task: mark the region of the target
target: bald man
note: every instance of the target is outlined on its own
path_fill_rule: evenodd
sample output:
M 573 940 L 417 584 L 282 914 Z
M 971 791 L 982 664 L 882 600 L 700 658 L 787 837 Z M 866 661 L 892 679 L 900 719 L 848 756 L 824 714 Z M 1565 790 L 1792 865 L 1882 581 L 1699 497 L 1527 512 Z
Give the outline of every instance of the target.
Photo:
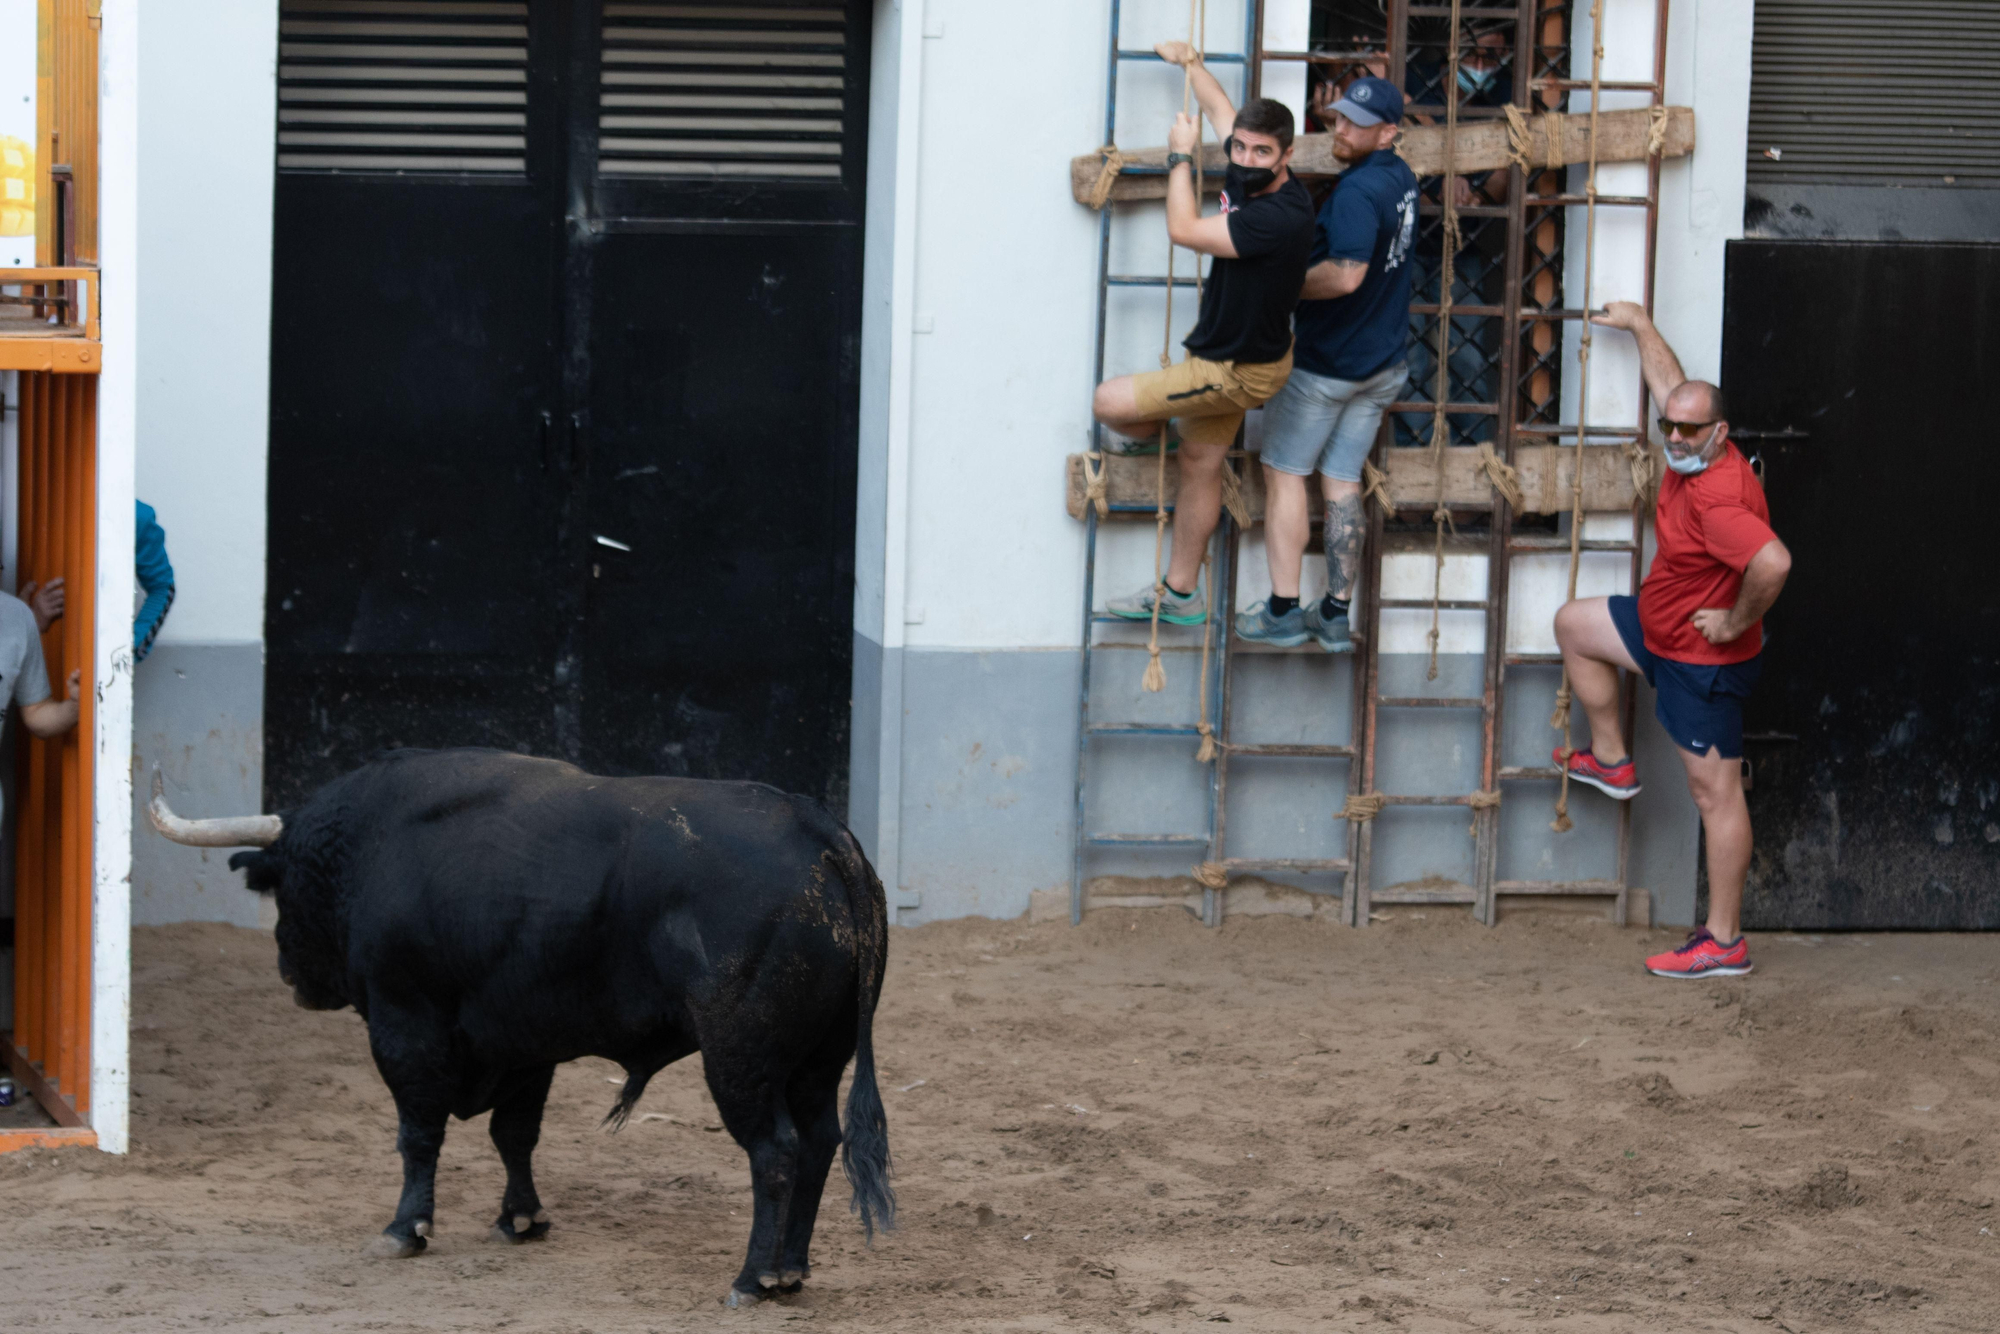
M 1637 597 L 1578 599 L 1558 611 L 1554 627 L 1575 696 L 1590 724 L 1590 747 L 1556 760 L 1574 779 L 1624 801 L 1641 789 L 1618 714 L 1618 670 L 1641 672 L 1656 691 L 1656 716 L 1676 744 L 1706 835 L 1710 904 L 1707 918 L 1682 947 L 1647 959 L 1649 972 L 1675 978 L 1742 975 L 1752 970 L 1740 924 L 1742 894 L 1752 848 L 1751 826 L 1740 778 L 1743 704 L 1761 667 L 1761 621 L 1790 574 L 1790 554 L 1771 529 L 1762 485 L 1728 436 L 1727 406 L 1717 385 L 1689 379 L 1642 307 L 1614 301 L 1592 322 L 1633 333 L 1652 400 L 1660 405 L 1668 471 L 1655 507 L 1656 554 Z

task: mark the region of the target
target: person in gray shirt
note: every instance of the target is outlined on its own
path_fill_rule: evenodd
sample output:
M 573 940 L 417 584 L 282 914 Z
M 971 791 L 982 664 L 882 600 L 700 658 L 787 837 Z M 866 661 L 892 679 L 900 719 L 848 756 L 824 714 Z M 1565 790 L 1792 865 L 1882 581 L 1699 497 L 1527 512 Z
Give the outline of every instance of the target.
M 0 704 L 9 699 L 19 704 L 23 724 L 35 737 L 55 738 L 77 725 L 81 692 L 81 669 L 72 670 L 68 679 L 68 699 L 53 699 L 42 648 L 36 610 L 17 597 L 0 593 Z

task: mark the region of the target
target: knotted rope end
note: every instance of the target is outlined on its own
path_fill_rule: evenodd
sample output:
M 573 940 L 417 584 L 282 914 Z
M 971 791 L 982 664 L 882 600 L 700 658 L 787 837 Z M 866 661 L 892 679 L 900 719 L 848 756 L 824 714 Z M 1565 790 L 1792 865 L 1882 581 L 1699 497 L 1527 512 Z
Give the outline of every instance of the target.
M 1098 174 L 1087 195 L 1086 204 L 1094 210 L 1101 210 L 1107 206 L 1116 179 L 1125 165 L 1125 158 L 1113 144 L 1106 144 L 1098 150 L 1103 160 Z

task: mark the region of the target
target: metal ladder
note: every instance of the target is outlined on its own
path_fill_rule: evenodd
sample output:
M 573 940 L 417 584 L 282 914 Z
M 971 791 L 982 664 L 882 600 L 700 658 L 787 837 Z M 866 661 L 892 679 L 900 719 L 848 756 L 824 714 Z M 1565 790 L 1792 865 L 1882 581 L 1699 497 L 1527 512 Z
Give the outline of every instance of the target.
M 1082 921 L 1086 856 L 1092 848 L 1182 848 L 1198 853 L 1211 850 L 1218 844 L 1218 784 L 1211 772 L 1205 828 L 1197 831 L 1094 832 L 1088 825 L 1085 798 L 1093 742 L 1168 737 L 1198 738 L 1196 724 L 1092 720 L 1090 696 L 1094 655 L 1109 645 L 1098 645 L 1095 628 L 1106 623 L 1136 624 L 1095 610 L 1099 522 L 1094 506 L 1085 506 L 1085 558 L 1077 735 L 1077 764 L 1073 794 L 1074 834 L 1070 904 L 1072 924 Z M 1163 276 L 1113 274 L 1110 269 L 1112 205 L 1100 212 L 1093 384 L 1104 380 L 1109 292 L 1115 287 L 1166 287 L 1169 280 Z M 1131 63 L 1163 63 L 1151 49 L 1124 49 L 1121 44 L 1122 0 L 1111 0 L 1106 72 L 1104 143 L 1115 141 L 1120 70 Z M 1234 556 L 1234 541 L 1225 539 L 1227 515 L 1212 544 L 1207 602 L 1211 632 L 1226 632 L 1228 614 L 1215 592 Z M 1228 656 L 1224 651 L 1210 680 L 1210 715 L 1218 717 Z M 1258 4 L 1246 5 L 1245 52 L 1254 49 Z M 1203 58 L 1211 66 L 1245 65 L 1246 55 L 1209 52 Z M 1220 910 L 1216 892 L 1204 889 L 1203 919 L 1214 921 Z M 1161 625 L 1162 636 L 1184 641 L 1188 630 L 1199 636 L 1201 628 Z M 1113 512 L 1151 514 L 1153 506 L 1111 505 Z M 1093 425 L 1092 448 L 1101 451 L 1104 429 Z M 1176 278 L 1173 286 L 1194 289 L 1195 278 Z

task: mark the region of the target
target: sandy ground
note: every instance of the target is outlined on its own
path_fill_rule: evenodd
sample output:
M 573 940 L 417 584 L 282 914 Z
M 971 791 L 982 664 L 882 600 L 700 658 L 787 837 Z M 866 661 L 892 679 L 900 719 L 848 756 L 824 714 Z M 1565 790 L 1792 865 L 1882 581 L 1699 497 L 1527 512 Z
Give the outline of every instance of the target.
M 1488 932 L 1453 912 L 1406 913 L 1361 932 L 1281 918 L 1246 919 L 1210 933 L 1176 910 L 1097 913 L 1086 925 L 964 922 L 897 932 L 878 1033 L 903 1212 L 901 1229 L 865 1250 L 840 1190 L 830 1190 L 807 1292 L 743 1312 L 717 1304 L 739 1262 L 749 1217 L 746 1161 L 716 1124 L 694 1060 L 663 1073 L 624 1133 L 601 1133 L 610 1066 L 586 1061 L 559 1073 L 537 1167 L 557 1227 L 547 1243 L 508 1249 L 483 1241 L 503 1180 L 481 1125 L 456 1126 L 446 1149 L 432 1252 L 409 1262 L 356 1258 L 390 1214 L 398 1182 L 392 1111 L 353 1015 L 297 1011 L 276 976 L 271 939 L 248 930 L 198 925 L 136 932 L 133 1154 L 31 1151 L 0 1160 L 0 1281 L 9 1327 L 40 1330 L 674 1330 L 797 1327 L 884 1330 L 1171 1330 L 1220 1321 L 1261 1329 L 1509 1330 L 1559 1319 L 1571 1330 L 1990 1331 L 2000 1327 L 1999 939 L 1949 936 L 1761 937 L 1753 978 L 1688 984 L 1644 978 L 1636 960 L 1671 937 L 1562 916 L 1520 917 Z

